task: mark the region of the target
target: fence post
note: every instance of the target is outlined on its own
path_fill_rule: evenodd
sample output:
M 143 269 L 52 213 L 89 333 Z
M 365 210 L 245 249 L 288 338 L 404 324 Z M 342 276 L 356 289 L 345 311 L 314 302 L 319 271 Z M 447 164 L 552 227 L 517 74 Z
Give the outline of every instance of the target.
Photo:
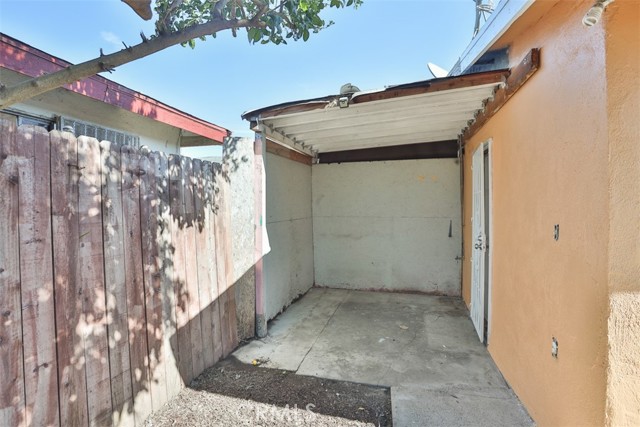
M 264 221 L 266 221 L 265 211 L 266 203 L 265 172 L 264 159 L 265 161 L 265 141 L 262 134 L 256 132 L 254 145 L 255 163 L 254 193 L 255 203 L 255 275 L 256 315 L 256 335 L 260 338 L 264 338 L 267 334 L 266 303 L 265 292 L 265 280 L 263 260 L 263 233 Z

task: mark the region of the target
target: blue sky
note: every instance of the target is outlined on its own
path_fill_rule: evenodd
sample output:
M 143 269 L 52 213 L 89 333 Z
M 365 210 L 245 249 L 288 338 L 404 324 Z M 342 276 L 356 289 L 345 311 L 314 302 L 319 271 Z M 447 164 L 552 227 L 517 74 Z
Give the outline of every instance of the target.
M 250 135 L 248 124 L 239 118 L 243 111 L 283 102 L 338 93 L 341 84 L 351 83 L 364 90 L 431 78 L 425 63 L 433 62 L 448 70 L 471 40 L 475 15 L 473 0 L 365 0 L 359 9 L 328 10 L 323 18 L 335 20 L 335 25 L 311 37 L 307 42 L 296 42 L 279 46 L 248 44 L 244 30 L 234 39 L 229 33 L 198 43 L 195 50 L 176 46 L 121 67 L 106 77 L 182 110 L 232 130 L 238 136 Z M 72 62 L 80 62 L 97 56 L 101 47 L 106 53 L 121 49 L 121 40 L 130 45 L 138 43 L 141 29 L 148 35 L 153 33 L 153 23 L 141 21 L 124 3 L 117 0 L 0 0 L 0 31 L 54 55 Z

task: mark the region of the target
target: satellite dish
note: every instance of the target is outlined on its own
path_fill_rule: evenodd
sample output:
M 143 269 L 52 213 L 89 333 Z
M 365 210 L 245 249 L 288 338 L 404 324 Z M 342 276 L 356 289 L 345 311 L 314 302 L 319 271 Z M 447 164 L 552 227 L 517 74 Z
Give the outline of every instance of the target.
M 437 65 L 430 62 L 427 65 L 427 66 L 431 74 L 436 78 L 442 78 L 447 76 L 448 72 L 442 68 Z
M 360 90 L 357 86 L 350 84 L 352 83 L 347 83 L 343 85 L 342 85 L 340 89 L 340 95 L 348 95 L 356 93 L 360 91 Z

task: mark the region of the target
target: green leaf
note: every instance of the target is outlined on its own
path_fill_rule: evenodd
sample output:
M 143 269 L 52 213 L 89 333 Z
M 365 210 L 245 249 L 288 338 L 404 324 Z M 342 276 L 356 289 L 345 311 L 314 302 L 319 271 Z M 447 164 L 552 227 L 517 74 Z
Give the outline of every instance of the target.
M 333 21 L 323 19 L 322 13 L 325 9 L 332 8 L 357 7 L 361 5 L 364 0 L 228 0 L 221 16 L 214 12 L 214 5 L 219 4 L 219 0 L 155 0 L 155 8 L 158 18 L 156 35 L 166 34 L 178 31 L 187 31 L 195 26 L 210 22 L 215 19 L 222 19 L 228 21 L 226 27 L 236 26 L 236 30 L 241 29 L 232 20 L 250 19 L 259 12 L 259 4 L 266 4 L 271 8 L 259 18 L 261 27 L 249 28 L 245 27 L 249 43 L 274 44 L 284 44 L 287 39 L 308 41 L 311 33 L 316 33 L 332 25 Z M 195 47 L 195 40 L 183 42 L 183 46 Z M 210 35 L 215 38 L 215 33 Z
M 248 31 L 248 38 L 250 42 L 254 43 L 261 39 L 261 31 L 257 28 L 249 28 Z

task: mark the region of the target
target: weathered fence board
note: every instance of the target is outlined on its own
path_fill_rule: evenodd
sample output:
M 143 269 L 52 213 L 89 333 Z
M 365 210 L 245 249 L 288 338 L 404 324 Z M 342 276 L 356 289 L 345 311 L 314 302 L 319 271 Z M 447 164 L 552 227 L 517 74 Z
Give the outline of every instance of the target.
M 48 132 L 42 128 L 31 126 L 20 128 L 17 135 L 17 153 L 21 158 L 18 168 L 19 203 L 20 269 L 25 385 L 27 425 L 58 425 L 59 421 L 57 394 L 57 366 L 55 342 L 55 324 L 50 207 L 50 148 Z
M 207 222 L 208 218 L 206 214 L 211 207 L 207 201 L 207 195 L 204 188 L 205 182 L 202 160 L 194 159 L 193 164 L 195 215 L 196 230 L 195 237 L 195 250 L 197 257 L 197 278 L 199 294 L 199 307 L 202 341 L 202 360 L 203 366 L 210 366 L 214 364 L 213 339 L 213 325 L 211 317 L 211 293 L 210 284 L 212 283 L 211 272 L 211 267 L 210 248 L 208 244 L 208 236 L 210 229 Z
M 176 291 L 174 279 L 174 263 L 175 255 L 172 240 L 172 219 L 170 209 L 170 171 L 168 157 L 163 153 L 153 153 L 152 155 L 156 163 L 156 177 L 158 193 L 158 207 L 160 214 L 159 221 L 160 233 L 157 237 L 162 268 L 161 273 L 161 286 L 163 298 L 162 307 L 162 312 L 164 328 L 163 346 L 165 357 L 165 366 L 167 382 L 167 398 L 171 399 L 177 395 L 181 388 L 181 379 L 179 369 L 177 336 L 176 301 Z
M 25 425 L 25 397 L 23 367 L 22 316 L 21 306 L 18 214 L 19 199 L 18 194 L 18 174 L 15 141 L 15 127 L 11 122 L 2 120 L 0 126 L 0 237 L 0 297 L 0 385 L 0 425 Z
M 88 415 L 87 388 L 84 364 L 85 356 L 85 345 L 81 322 L 83 315 L 83 304 L 80 298 L 82 288 L 79 281 L 78 250 L 79 233 L 78 208 L 78 181 L 79 175 L 76 137 L 69 133 L 55 131 L 50 134 L 51 144 L 51 172 L 53 248 L 53 260 L 55 279 L 54 287 L 55 291 L 56 321 L 58 360 L 58 380 L 60 387 L 60 425 L 88 426 Z
M 107 312 L 110 320 L 108 327 L 112 403 L 114 408 L 113 425 L 133 425 L 133 397 L 128 334 L 128 320 L 125 269 L 123 210 L 122 199 L 121 154 L 119 145 L 104 140 L 101 144 L 102 174 L 102 202 L 105 278 L 107 297 Z
M 140 176 L 140 207 L 142 238 L 142 252 L 144 272 L 144 286 L 146 290 L 145 302 L 147 326 L 146 331 L 147 335 L 149 364 L 149 391 L 151 395 L 152 410 L 158 409 L 167 402 L 166 368 L 164 364 L 166 356 L 163 348 L 164 338 L 162 279 L 163 272 L 161 255 L 162 249 L 159 245 L 161 241 L 160 214 L 160 196 L 158 188 L 159 166 L 157 159 L 145 152 L 139 162 L 139 169 L 146 172 Z
M 191 354 L 191 344 L 188 308 L 188 297 L 186 282 L 186 264 L 185 229 L 184 182 L 184 158 L 171 155 L 169 159 L 170 171 L 170 205 L 172 221 L 171 228 L 171 240 L 174 248 L 173 267 L 174 286 L 176 303 L 177 357 L 180 374 L 183 384 L 188 384 L 193 378 L 193 372 Z
M 97 139 L 81 136 L 77 139 L 78 151 L 78 160 L 77 165 L 80 176 L 78 183 L 78 219 L 79 245 L 78 254 L 80 289 L 83 306 L 83 314 L 80 325 L 83 330 L 85 345 L 85 364 L 87 383 L 87 393 L 90 425 L 112 425 L 112 404 L 110 382 L 108 343 L 106 325 L 106 293 L 104 275 L 104 262 L 101 207 L 101 172 L 99 143 Z
M 185 235 L 186 273 L 186 283 L 188 297 L 187 301 L 188 307 L 191 345 L 190 347 L 192 362 L 192 377 L 195 378 L 204 370 L 202 335 L 200 316 L 200 312 L 198 278 L 198 265 L 196 247 L 196 237 L 198 225 L 196 221 L 195 204 L 195 183 L 192 160 L 189 158 L 184 158 L 184 190 L 185 224 L 183 230 Z
M 214 363 L 222 358 L 222 337 L 220 307 L 219 296 L 219 284 L 217 262 L 218 264 L 218 249 L 216 246 L 216 236 L 215 234 L 216 226 L 215 222 L 218 209 L 216 193 L 217 190 L 214 183 L 214 171 L 215 165 L 207 162 L 205 170 L 206 183 L 205 184 L 205 192 L 207 196 L 208 204 L 212 207 L 206 211 L 206 221 L 210 231 L 207 235 L 207 244 L 210 248 L 207 252 L 210 258 L 209 266 L 211 277 L 210 289 L 212 302 L 210 306 L 213 337 L 213 357 Z
M 129 317 L 129 344 L 131 356 L 132 385 L 134 397 L 134 414 L 136 425 L 142 424 L 150 413 L 152 407 L 151 402 L 148 363 L 147 328 L 141 238 L 140 195 L 139 164 L 140 156 L 137 150 L 124 146 L 121 150 L 121 162 L 123 206 L 125 261 L 125 277 L 127 285 L 127 310 Z
M 58 131 L 48 132 L 34 126 L 17 128 L 9 121 L 0 120 L 0 382 L 0 425 L 70 425 L 74 426 L 143 425 L 147 416 L 177 394 L 183 386 L 237 346 L 235 295 L 232 283 L 229 204 L 224 200 L 228 190 L 220 166 L 175 155 L 151 153 Z
M 227 173 L 219 164 L 214 169 L 214 185 L 217 190 L 215 202 L 217 206 L 215 235 L 217 262 L 217 272 L 220 308 L 222 340 L 222 354 L 225 358 L 238 344 L 236 321 L 236 312 L 235 293 L 232 287 L 233 280 L 232 259 L 228 254 L 232 252 L 231 234 L 228 226 L 230 222 L 230 205 L 226 200 L 230 193 Z

